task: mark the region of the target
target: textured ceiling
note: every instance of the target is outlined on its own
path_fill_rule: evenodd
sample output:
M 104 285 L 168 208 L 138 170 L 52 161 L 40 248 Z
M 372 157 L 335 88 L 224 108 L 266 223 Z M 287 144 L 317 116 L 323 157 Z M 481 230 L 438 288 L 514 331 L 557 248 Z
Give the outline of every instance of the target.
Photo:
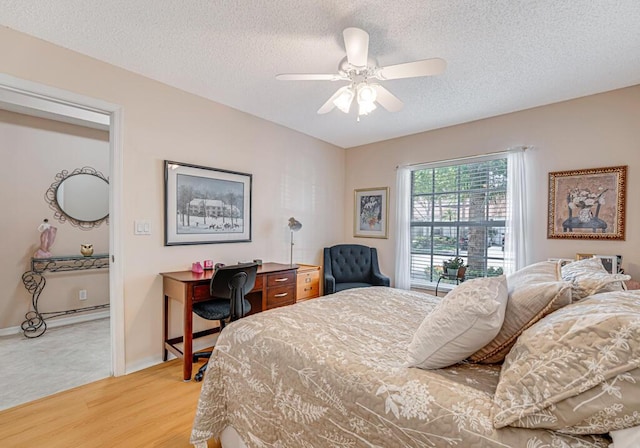
M 51 42 L 346 148 L 452 125 L 632 85 L 640 84 L 640 0 L 394 0 L 388 1 L 270 0 L 0 0 L 0 24 Z M 315 112 L 344 82 L 314 81 L 276 81 L 276 73 L 335 73 L 345 53 L 341 30 L 354 25 L 370 33 L 370 54 L 381 66 L 440 56 L 448 62 L 447 70 L 441 76 L 383 81 L 383 85 L 406 104 L 400 112 L 390 113 L 381 108 L 357 122 L 354 108 L 349 116 L 335 109 L 324 116 Z

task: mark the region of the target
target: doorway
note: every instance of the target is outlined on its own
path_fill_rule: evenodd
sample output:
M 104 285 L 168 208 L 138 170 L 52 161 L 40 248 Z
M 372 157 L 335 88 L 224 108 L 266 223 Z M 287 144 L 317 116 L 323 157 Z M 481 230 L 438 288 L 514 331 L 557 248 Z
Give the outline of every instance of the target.
M 125 374 L 123 279 L 121 256 L 122 178 L 122 114 L 121 107 L 91 98 L 43 85 L 0 74 L 0 109 L 11 111 L 26 115 L 64 122 L 95 129 L 105 129 L 109 135 L 109 245 L 108 255 L 109 269 L 109 305 L 108 316 L 111 375 L 119 376 Z

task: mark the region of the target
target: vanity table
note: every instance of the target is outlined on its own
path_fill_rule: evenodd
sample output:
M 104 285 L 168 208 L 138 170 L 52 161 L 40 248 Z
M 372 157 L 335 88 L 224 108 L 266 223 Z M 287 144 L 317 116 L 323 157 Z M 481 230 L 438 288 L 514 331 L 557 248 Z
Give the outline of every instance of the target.
M 109 304 L 99 305 L 67 310 L 50 312 L 39 312 L 39 298 L 46 285 L 45 273 L 50 273 L 99 269 L 109 269 L 109 254 L 98 254 L 91 256 L 68 256 L 41 258 L 31 258 L 31 268 L 22 275 L 22 280 L 25 287 L 32 296 L 32 304 L 33 310 L 25 313 L 25 320 L 21 325 L 24 335 L 29 338 L 36 338 L 45 333 L 47 328 L 46 319 L 100 309 L 108 308 Z
M 89 231 L 98 227 L 103 223 L 108 223 L 109 211 L 109 180 L 102 172 L 88 166 L 70 171 L 64 170 L 56 174 L 54 181 L 45 193 L 45 199 L 54 213 L 54 218 L 61 223 L 67 223 L 80 229 Z M 39 311 L 39 298 L 46 285 L 45 274 L 61 272 L 93 270 L 98 269 L 106 271 L 109 267 L 109 254 L 97 254 L 88 256 L 67 256 L 35 257 L 31 258 L 30 269 L 22 275 L 23 284 L 32 297 L 32 311 L 28 311 L 21 325 L 24 335 L 29 338 L 36 338 L 45 333 L 47 328 L 46 319 L 100 309 L 107 308 L 109 304 L 99 305 L 61 311 L 43 312 Z M 55 238 L 55 232 L 45 248 L 42 244 L 36 255 L 50 255 L 49 248 Z M 44 229 L 48 229 L 48 219 L 44 219 Z M 39 226 L 38 230 L 43 233 L 43 229 Z

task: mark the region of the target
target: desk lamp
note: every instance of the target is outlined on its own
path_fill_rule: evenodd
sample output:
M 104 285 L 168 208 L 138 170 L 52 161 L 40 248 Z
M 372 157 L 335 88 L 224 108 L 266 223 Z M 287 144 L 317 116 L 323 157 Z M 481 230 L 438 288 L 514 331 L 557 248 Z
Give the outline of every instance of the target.
M 291 235 L 290 244 L 291 248 L 290 251 L 290 265 L 293 265 L 293 248 L 294 244 L 293 233 L 298 231 L 302 228 L 302 224 L 293 217 L 291 217 L 288 222 L 288 226 L 290 229 Z

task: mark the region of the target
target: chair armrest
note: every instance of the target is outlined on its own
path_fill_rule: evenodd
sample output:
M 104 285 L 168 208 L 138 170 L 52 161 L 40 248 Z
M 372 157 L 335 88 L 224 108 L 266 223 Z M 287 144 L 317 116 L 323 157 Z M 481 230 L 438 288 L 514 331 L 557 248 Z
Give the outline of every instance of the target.
M 324 248 L 323 253 L 323 267 L 324 283 L 324 287 L 323 294 L 326 295 L 334 293 L 336 288 L 334 283 L 336 283 L 335 278 L 332 274 L 330 248 Z
M 379 272 L 372 272 L 372 284 L 375 286 L 385 286 L 389 287 L 390 285 L 390 278 L 386 276 L 385 276 Z
M 372 261 L 371 259 L 371 284 L 375 286 L 385 286 L 390 287 L 390 278 L 380 273 L 377 253 L 377 249 L 373 248 L 371 250 Z
M 336 284 L 335 279 L 332 275 L 326 274 L 324 276 L 324 292 L 323 290 L 324 295 L 332 294 L 335 293 L 336 289 Z

